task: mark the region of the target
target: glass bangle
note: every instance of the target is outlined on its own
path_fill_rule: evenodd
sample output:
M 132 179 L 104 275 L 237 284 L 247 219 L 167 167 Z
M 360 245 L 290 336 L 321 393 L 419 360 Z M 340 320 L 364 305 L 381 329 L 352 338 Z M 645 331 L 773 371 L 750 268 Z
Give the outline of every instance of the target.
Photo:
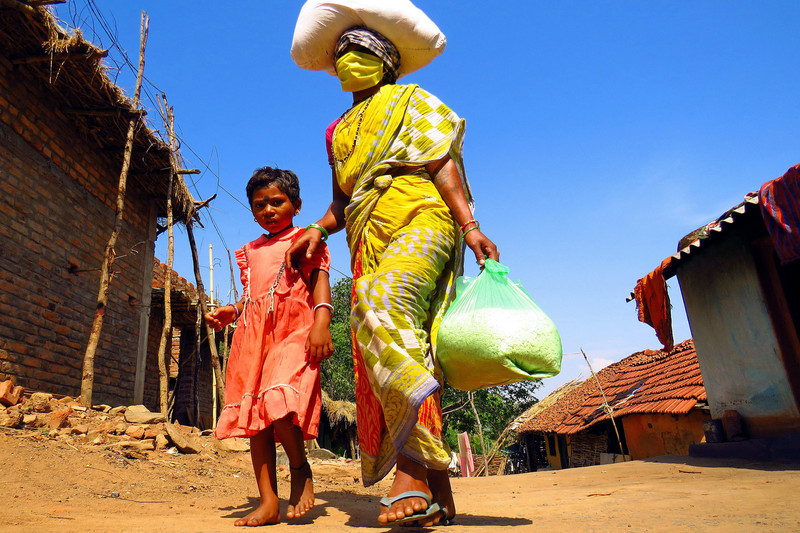
M 321 237 L 322 243 L 326 241 L 329 235 L 326 229 L 322 226 L 318 224 L 314 223 L 307 225 L 306 230 L 311 229 L 316 229 L 320 231 L 322 235 L 322 239 Z
M 469 229 L 462 233 L 461 237 L 462 239 L 463 240 L 468 233 L 474 230 L 479 229 L 480 229 L 480 226 L 478 225 L 475 226 Z
M 460 231 L 463 233 L 466 226 L 467 226 L 470 224 L 476 224 L 476 226 L 479 226 L 480 225 L 478 221 L 475 219 L 471 219 L 460 226 Z

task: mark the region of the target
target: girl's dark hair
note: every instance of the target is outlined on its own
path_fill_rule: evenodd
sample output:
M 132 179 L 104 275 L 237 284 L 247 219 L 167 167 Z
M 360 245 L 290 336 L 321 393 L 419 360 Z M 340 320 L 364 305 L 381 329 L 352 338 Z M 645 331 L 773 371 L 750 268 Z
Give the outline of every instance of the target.
M 246 192 L 249 204 L 252 205 L 253 197 L 256 190 L 273 185 L 285 194 L 293 203 L 300 198 L 300 193 L 299 180 L 293 171 L 269 167 L 263 167 L 255 170 L 246 187 Z

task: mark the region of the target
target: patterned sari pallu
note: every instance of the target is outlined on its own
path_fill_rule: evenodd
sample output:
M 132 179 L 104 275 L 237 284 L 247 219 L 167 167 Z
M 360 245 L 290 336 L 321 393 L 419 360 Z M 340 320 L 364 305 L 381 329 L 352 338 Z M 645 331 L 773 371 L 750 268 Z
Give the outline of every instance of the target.
M 346 210 L 346 228 L 354 279 L 352 320 L 355 358 L 358 426 L 364 484 L 369 486 L 383 478 L 393 467 L 400 452 L 431 468 L 445 469 L 451 459 L 443 439 L 439 395 L 443 381 L 435 356 L 436 333 L 444 311 L 454 295 L 454 281 L 463 268 L 463 246 L 457 245 L 458 228 L 424 166 L 449 154 L 458 167 L 466 194 L 470 192 L 464 176 L 461 153 L 465 123 L 438 100 L 416 86 L 386 85 L 372 97 L 349 110 L 337 124 L 332 140 L 337 180 L 344 193 L 352 198 Z

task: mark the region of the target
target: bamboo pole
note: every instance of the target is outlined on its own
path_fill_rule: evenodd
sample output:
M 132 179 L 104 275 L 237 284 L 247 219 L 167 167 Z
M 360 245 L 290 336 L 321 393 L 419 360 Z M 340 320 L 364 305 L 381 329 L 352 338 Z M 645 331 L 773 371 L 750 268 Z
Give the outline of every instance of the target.
M 186 228 L 191 250 L 198 297 L 198 307 L 201 319 L 208 312 L 204 296 L 205 292 L 200 271 L 197 249 L 193 232 L 194 220 L 190 220 L 186 225 Z M 218 397 L 224 399 L 225 395 L 225 388 L 224 379 L 221 372 L 220 364 L 217 350 L 212 341 L 213 337 L 212 330 L 206 323 L 206 331 L 211 353 L 211 360 L 216 379 L 216 388 Z M 198 323 L 198 338 L 200 325 Z
M 210 309 L 212 310 L 216 307 L 214 295 L 213 258 L 213 245 L 209 242 L 209 266 L 210 302 Z M 212 428 L 216 429 L 217 407 L 216 378 L 216 374 L 212 367 Z M 215 333 L 212 328 L 209 332 L 209 343 L 214 345 L 216 348 L 216 338 Z
M 191 422 L 194 427 L 199 427 L 200 412 L 199 397 L 198 391 L 199 387 L 199 371 L 201 366 L 202 356 L 202 351 L 201 326 L 203 319 L 202 309 L 199 302 L 203 300 L 203 291 L 198 286 L 198 302 L 196 306 L 195 339 L 195 356 L 193 359 L 193 366 L 192 370 L 193 380 L 192 385 L 193 405 Z M 194 244 L 193 234 L 190 232 L 192 244 Z
M 224 339 L 222 359 L 222 374 L 227 375 L 227 365 L 229 357 L 230 347 L 230 341 L 231 329 L 230 325 L 226 325 L 224 331 Z M 233 301 L 237 303 L 239 299 L 234 276 L 234 272 L 230 250 L 226 250 L 228 255 L 231 281 L 231 285 L 233 289 L 234 298 Z
M 173 226 L 172 199 L 173 183 L 175 174 L 170 172 L 168 180 L 167 215 L 168 250 L 167 264 L 164 281 L 164 320 L 158 354 L 159 376 L 159 402 L 160 410 L 166 417 L 169 409 L 168 401 L 169 385 L 169 368 L 166 363 L 166 351 L 167 341 L 169 341 L 171 355 L 172 337 L 171 283 L 174 259 L 174 237 Z M 172 108 L 168 106 L 166 96 L 162 93 L 161 98 L 168 136 L 171 148 L 170 157 L 173 169 L 178 165 L 172 161 L 176 150 L 176 141 L 174 133 L 174 116 Z
M 590 371 L 596 382 L 600 391 L 603 402 L 603 407 L 610 419 L 616 435 L 624 463 L 626 461 L 625 450 L 623 447 L 620 435 L 614 418 L 613 409 L 609 404 L 603 390 L 602 386 L 589 361 L 587 356 L 581 347 L 581 352 L 590 370 Z
M 470 391 L 468 394 L 469 401 L 471 405 L 474 414 L 476 418 L 481 446 L 482 453 L 484 461 L 485 469 L 484 475 L 487 476 L 489 475 L 488 461 L 486 452 L 482 430 L 482 426 L 480 420 L 477 410 L 474 404 L 474 394 Z
M 122 227 L 128 174 L 135 131 L 140 117 L 131 117 L 127 134 L 123 158 L 123 165 L 120 173 L 116 203 L 116 214 L 113 230 L 105 248 L 101 272 L 97 303 L 91 330 L 84 357 L 81 386 L 80 404 L 91 408 L 92 400 L 94 373 L 94 360 L 99 342 L 108 301 L 108 295 L 113 264 L 115 256 L 115 245 Z M 143 10 L 141 19 L 140 36 L 140 50 L 138 71 L 132 106 L 138 108 L 145 61 L 145 52 L 149 23 L 149 19 Z

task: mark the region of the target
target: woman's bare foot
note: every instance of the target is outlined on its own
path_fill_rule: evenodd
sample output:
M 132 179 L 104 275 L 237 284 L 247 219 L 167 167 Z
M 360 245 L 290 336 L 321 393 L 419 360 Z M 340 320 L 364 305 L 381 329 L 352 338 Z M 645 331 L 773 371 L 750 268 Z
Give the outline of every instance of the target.
M 266 501 L 262 501 L 258 507 L 246 516 L 235 521 L 234 526 L 240 526 L 255 527 L 268 524 L 275 524 L 280 522 L 279 500 L 277 499 Z
M 388 494 L 389 498 L 411 491 L 417 491 L 432 495 L 427 483 L 427 468 L 400 453 L 398 457 L 394 482 Z M 378 523 L 384 526 L 427 509 L 429 504 L 422 497 L 410 497 L 394 502 L 390 507 L 382 506 L 378 519 Z
M 291 489 L 288 508 L 286 514 L 287 519 L 291 519 L 298 518 L 304 515 L 314 506 L 315 498 L 313 487 L 313 480 L 311 467 L 306 459 L 304 464 L 296 468 L 290 466 L 291 478 Z

